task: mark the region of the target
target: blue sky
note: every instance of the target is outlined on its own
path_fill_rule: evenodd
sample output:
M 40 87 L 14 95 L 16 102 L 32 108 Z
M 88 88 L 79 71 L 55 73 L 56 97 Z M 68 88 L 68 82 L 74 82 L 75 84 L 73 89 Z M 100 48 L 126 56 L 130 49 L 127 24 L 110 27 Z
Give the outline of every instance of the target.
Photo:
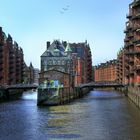
M 51 42 L 55 39 L 65 40 L 71 42 L 83 42 L 87 39 L 89 43 L 91 48 L 92 54 L 93 65 L 112 59 L 116 58 L 116 55 L 119 49 L 124 45 L 123 41 L 124 37 L 125 22 L 127 21 L 126 16 L 128 12 L 128 7 L 132 0 L 0 0 L 0 26 L 3 27 L 3 31 L 7 34 L 9 33 L 13 38 L 23 49 L 25 62 L 26 62 L 28 66 L 31 61 L 33 66 L 40 69 L 40 58 L 41 54 L 45 51 L 46 47 L 46 41 L 51 41 Z

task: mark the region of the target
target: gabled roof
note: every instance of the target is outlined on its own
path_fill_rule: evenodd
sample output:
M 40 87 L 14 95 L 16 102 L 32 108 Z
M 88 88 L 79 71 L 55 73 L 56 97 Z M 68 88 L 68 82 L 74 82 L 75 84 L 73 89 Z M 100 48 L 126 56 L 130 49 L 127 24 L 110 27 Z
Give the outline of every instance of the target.
M 58 40 L 54 40 L 53 42 L 48 49 L 48 50 L 53 51 L 56 49 L 60 50 L 62 52 L 66 51 L 65 50 L 65 48 L 63 44 Z
M 58 40 L 54 40 L 53 43 L 48 47 L 50 48 L 46 48 L 48 49 L 41 55 L 41 57 L 44 56 L 48 56 L 48 52 L 50 52 L 50 56 L 53 56 L 54 52 L 60 52 L 60 56 L 63 56 L 64 54 L 65 48 L 63 44 Z
M 66 47 L 65 52 L 72 52 L 72 50 L 69 44 L 69 42 Z
M 41 57 L 46 56 L 48 56 L 48 52 L 50 57 L 51 55 L 52 57 L 52 55 L 51 51 L 47 50 L 41 55 Z
M 5 41 L 6 39 L 7 41 L 7 37 L 5 33 L 3 31 L 2 33 Z

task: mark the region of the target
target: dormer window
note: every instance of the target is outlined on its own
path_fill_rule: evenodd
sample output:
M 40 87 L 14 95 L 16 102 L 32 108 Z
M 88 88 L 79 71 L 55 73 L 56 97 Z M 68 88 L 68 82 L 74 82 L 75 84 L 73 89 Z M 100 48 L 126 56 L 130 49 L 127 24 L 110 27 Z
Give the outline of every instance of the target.
M 50 54 L 50 52 L 47 52 L 47 56 L 51 55 Z
M 48 56 L 52 55 L 51 54 L 51 53 L 48 49 L 46 52 L 47 57 Z
M 54 56 L 60 56 L 60 51 L 57 49 L 55 49 L 54 52 Z

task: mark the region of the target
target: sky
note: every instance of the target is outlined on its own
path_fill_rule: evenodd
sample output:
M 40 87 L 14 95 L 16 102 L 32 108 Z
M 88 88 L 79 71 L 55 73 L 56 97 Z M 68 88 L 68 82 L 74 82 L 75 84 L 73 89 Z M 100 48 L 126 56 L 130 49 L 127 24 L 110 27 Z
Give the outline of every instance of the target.
M 85 42 L 86 39 L 90 46 L 92 54 L 92 65 L 96 65 L 103 62 L 107 61 L 111 59 L 115 59 L 119 50 L 124 44 L 124 33 L 126 20 L 126 14 L 128 14 L 129 5 L 133 0 L 0 0 L 0 25 L 3 29 L 3 30 L 8 36 L 8 32 L 12 36 L 15 41 L 22 47 L 24 54 L 24 59 L 27 65 L 29 65 L 31 61 L 35 68 L 40 68 L 40 57 L 46 49 L 46 42 L 51 40 L 51 42 L 55 39 L 66 41 L 73 43 Z

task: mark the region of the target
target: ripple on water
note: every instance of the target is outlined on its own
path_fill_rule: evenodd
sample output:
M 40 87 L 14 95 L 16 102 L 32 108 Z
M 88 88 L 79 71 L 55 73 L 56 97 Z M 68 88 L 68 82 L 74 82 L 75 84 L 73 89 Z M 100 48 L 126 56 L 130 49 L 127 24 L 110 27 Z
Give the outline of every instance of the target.
M 72 134 L 49 134 L 47 135 L 51 138 L 59 139 L 58 138 L 65 140 L 63 139 L 73 139 L 73 140 L 77 138 L 80 138 L 82 136 L 78 134 L 74 134 L 70 133 Z

